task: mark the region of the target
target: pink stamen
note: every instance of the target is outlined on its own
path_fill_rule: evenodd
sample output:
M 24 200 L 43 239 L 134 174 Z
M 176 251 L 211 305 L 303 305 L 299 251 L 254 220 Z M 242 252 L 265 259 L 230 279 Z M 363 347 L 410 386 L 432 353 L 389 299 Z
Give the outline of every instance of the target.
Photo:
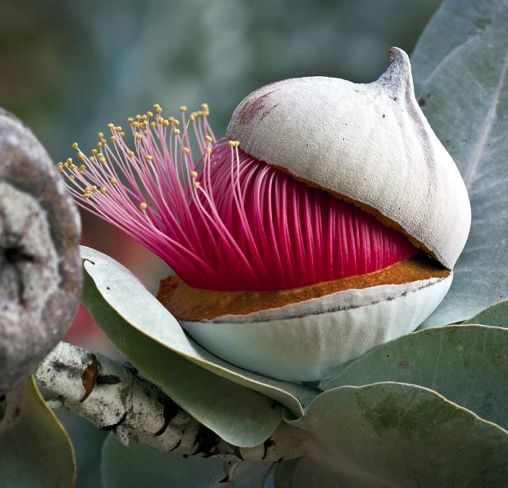
M 80 165 L 73 163 L 71 158 L 57 165 L 67 178 L 68 185 L 80 206 L 116 226 L 145 245 L 168 264 L 191 287 L 218 290 L 273 290 L 293 288 L 377 271 L 416 254 L 416 248 L 400 233 L 383 225 L 373 217 L 352 204 L 340 200 L 320 189 L 312 187 L 265 163 L 257 160 L 240 149 L 237 141 L 216 140 L 207 120 L 208 107 L 203 105 L 202 110 L 182 119 L 181 124 L 173 118 L 162 119 L 160 106 L 154 105 L 155 112 L 129 119 L 134 139 L 134 151 L 127 146 L 122 129 L 110 124 L 112 145 L 99 133 L 99 147 L 88 157 L 78 149 Z M 192 156 L 192 140 L 201 154 L 196 162 Z

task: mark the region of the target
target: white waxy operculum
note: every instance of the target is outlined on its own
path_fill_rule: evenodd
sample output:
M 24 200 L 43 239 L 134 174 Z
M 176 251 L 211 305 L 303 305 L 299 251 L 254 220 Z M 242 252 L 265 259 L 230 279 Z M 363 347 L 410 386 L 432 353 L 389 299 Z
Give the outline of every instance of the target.
M 228 138 L 239 140 L 243 150 L 258 159 L 281 168 L 296 177 L 346 198 L 398 227 L 423 249 L 433 255 L 443 266 L 452 269 L 466 242 L 470 226 L 470 206 L 466 188 L 453 160 L 434 133 L 415 99 L 409 59 L 405 52 L 394 47 L 390 51 L 392 61 L 386 72 L 374 83 L 358 84 L 340 79 L 321 77 L 310 77 L 285 80 L 268 85 L 248 95 L 235 110 L 227 131 Z

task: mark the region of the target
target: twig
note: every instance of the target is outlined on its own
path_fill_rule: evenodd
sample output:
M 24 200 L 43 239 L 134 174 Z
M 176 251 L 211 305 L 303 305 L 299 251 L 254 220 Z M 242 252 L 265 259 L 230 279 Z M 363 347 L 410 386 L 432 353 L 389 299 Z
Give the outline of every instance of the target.
M 42 394 L 54 408 L 64 408 L 88 420 L 103 430 L 112 430 L 126 446 L 130 440 L 148 444 L 165 451 L 173 451 L 185 455 L 197 455 L 205 457 L 218 457 L 232 463 L 246 460 L 275 462 L 302 456 L 303 444 L 297 431 L 283 424 L 272 437 L 259 446 L 248 448 L 239 448 L 224 441 L 216 434 L 193 418 L 157 387 L 140 376 L 132 366 L 121 364 L 105 357 L 61 341 L 36 370 L 35 378 Z

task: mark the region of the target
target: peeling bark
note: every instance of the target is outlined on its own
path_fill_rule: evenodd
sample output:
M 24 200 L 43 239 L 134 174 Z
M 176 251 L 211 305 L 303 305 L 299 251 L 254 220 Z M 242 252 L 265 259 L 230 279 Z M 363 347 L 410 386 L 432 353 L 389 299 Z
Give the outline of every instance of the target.
M 216 434 L 193 418 L 157 387 L 140 376 L 136 370 L 128 365 L 122 365 L 112 360 L 61 341 L 37 369 L 35 377 L 42 394 L 53 407 L 64 408 L 88 420 L 101 429 L 113 431 L 126 446 L 131 441 L 149 444 L 163 451 L 170 451 L 185 455 L 195 455 L 205 457 L 218 457 L 234 464 L 243 460 L 276 462 L 299 457 L 303 454 L 303 442 L 297 430 L 283 424 L 264 444 L 250 448 L 239 448 L 225 442 Z M 90 374 L 91 369 L 96 373 Z
M 78 249 L 80 230 L 79 213 L 45 150 L 28 128 L 12 115 L 0 108 L 0 395 L 4 394 L 31 373 L 61 338 L 70 323 L 78 303 L 81 287 L 81 268 Z

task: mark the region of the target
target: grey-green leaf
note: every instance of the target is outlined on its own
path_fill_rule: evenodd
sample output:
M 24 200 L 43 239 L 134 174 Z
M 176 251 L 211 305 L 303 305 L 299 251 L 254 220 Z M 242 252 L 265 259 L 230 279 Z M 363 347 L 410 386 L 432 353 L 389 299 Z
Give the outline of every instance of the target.
M 488 307 L 472 318 L 467 320 L 467 323 L 474 324 L 480 324 L 503 327 L 508 328 L 508 300 L 504 300 Z
M 289 422 L 294 426 L 309 432 L 315 439 L 308 447 L 308 456 L 299 462 L 293 474 L 293 488 L 359 488 L 378 487 L 431 488 L 498 488 L 505 485 L 508 475 L 508 432 L 496 425 L 481 419 L 468 410 L 448 401 L 434 391 L 414 385 L 387 382 L 360 387 L 348 386 L 327 391 L 316 398 L 303 418 Z
M 224 462 L 218 459 L 207 459 L 200 457 L 190 457 L 186 459 L 175 453 L 162 452 L 150 446 L 142 444 L 132 443 L 127 447 L 123 446 L 114 435 L 110 435 L 103 444 L 101 468 L 103 488 L 177 487 L 194 488 L 219 488 L 220 482 L 226 475 L 224 468 Z
M 392 381 L 415 384 L 435 390 L 450 400 L 471 410 L 481 417 L 508 429 L 508 329 L 478 325 L 458 325 L 425 329 L 402 337 L 376 347 L 351 363 L 335 377 L 322 383 L 322 388 L 327 389 L 349 385 L 363 385 L 385 381 Z
M 38 391 L 31 377 L 7 395 L 7 403 L 5 415 L 0 421 L 0 485 L 9 488 L 69 488 L 75 485 L 75 462 L 73 448 L 68 436 L 60 423 L 47 405 Z
M 508 0 L 446 0 L 429 23 L 418 43 L 412 57 L 415 86 L 422 107 L 437 135 L 455 159 L 465 181 L 471 199 L 473 220 L 469 240 L 456 266 L 454 282 L 449 293 L 441 305 L 426 321 L 426 326 L 460 322 L 478 313 L 489 304 L 508 297 L 508 55 L 507 31 L 508 19 Z
M 83 302 L 94 318 L 119 349 L 146 378 L 157 385 L 185 410 L 228 442 L 240 446 L 255 446 L 265 441 L 275 430 L 280 423 L 281 409 L 270 399 L 210 372 L 176 353 L 165 345 L 142 333 L 107 304 L 95 287 L 91 278 L 85 274 L 84 285 Z M 147 313 L 155 325 L 163 328 L 167 326 L 167 321 L 159 320 Z M 124 300 L 131 300 L 128 295 Z
M 300 386 L 269 379 L 237 368 L 215 357 L 189 339 L 174 318 L 142 284 L 125 268 L 102 253 L 82 247 L 82 255 L 84 259 L 85 279 L 83 302 L 114 343 L 147 378 L 158 385 L 181 406 L 227 441 L 236 445 L 249 446 L 260 444 L 273 433 L 280 421 L 281 409 L 268 396 L 287 406 L 296 416 L 301 415 L 303 406 L 300 400 L 308 402 L 314 395 L 314 391 Z
M 82 246 L 81 251 L 85 269 L 92 278 L 98 291 L 107 303 L 143 334 L 164 345 L 176 353 L 212 372 L 233 382 L 259 392 L 284 405 L 297 416 L 303 414 L 304 409 L 316 395 L 316 391 L 298 384 L 273 379 L 235 366 L 215 356 L 197 344 L 185 334 L 175 319 L 143 285 L 137 278 L 118 262 L 95 250 Z M 127 296 L 130 304 L 125 303 Z

